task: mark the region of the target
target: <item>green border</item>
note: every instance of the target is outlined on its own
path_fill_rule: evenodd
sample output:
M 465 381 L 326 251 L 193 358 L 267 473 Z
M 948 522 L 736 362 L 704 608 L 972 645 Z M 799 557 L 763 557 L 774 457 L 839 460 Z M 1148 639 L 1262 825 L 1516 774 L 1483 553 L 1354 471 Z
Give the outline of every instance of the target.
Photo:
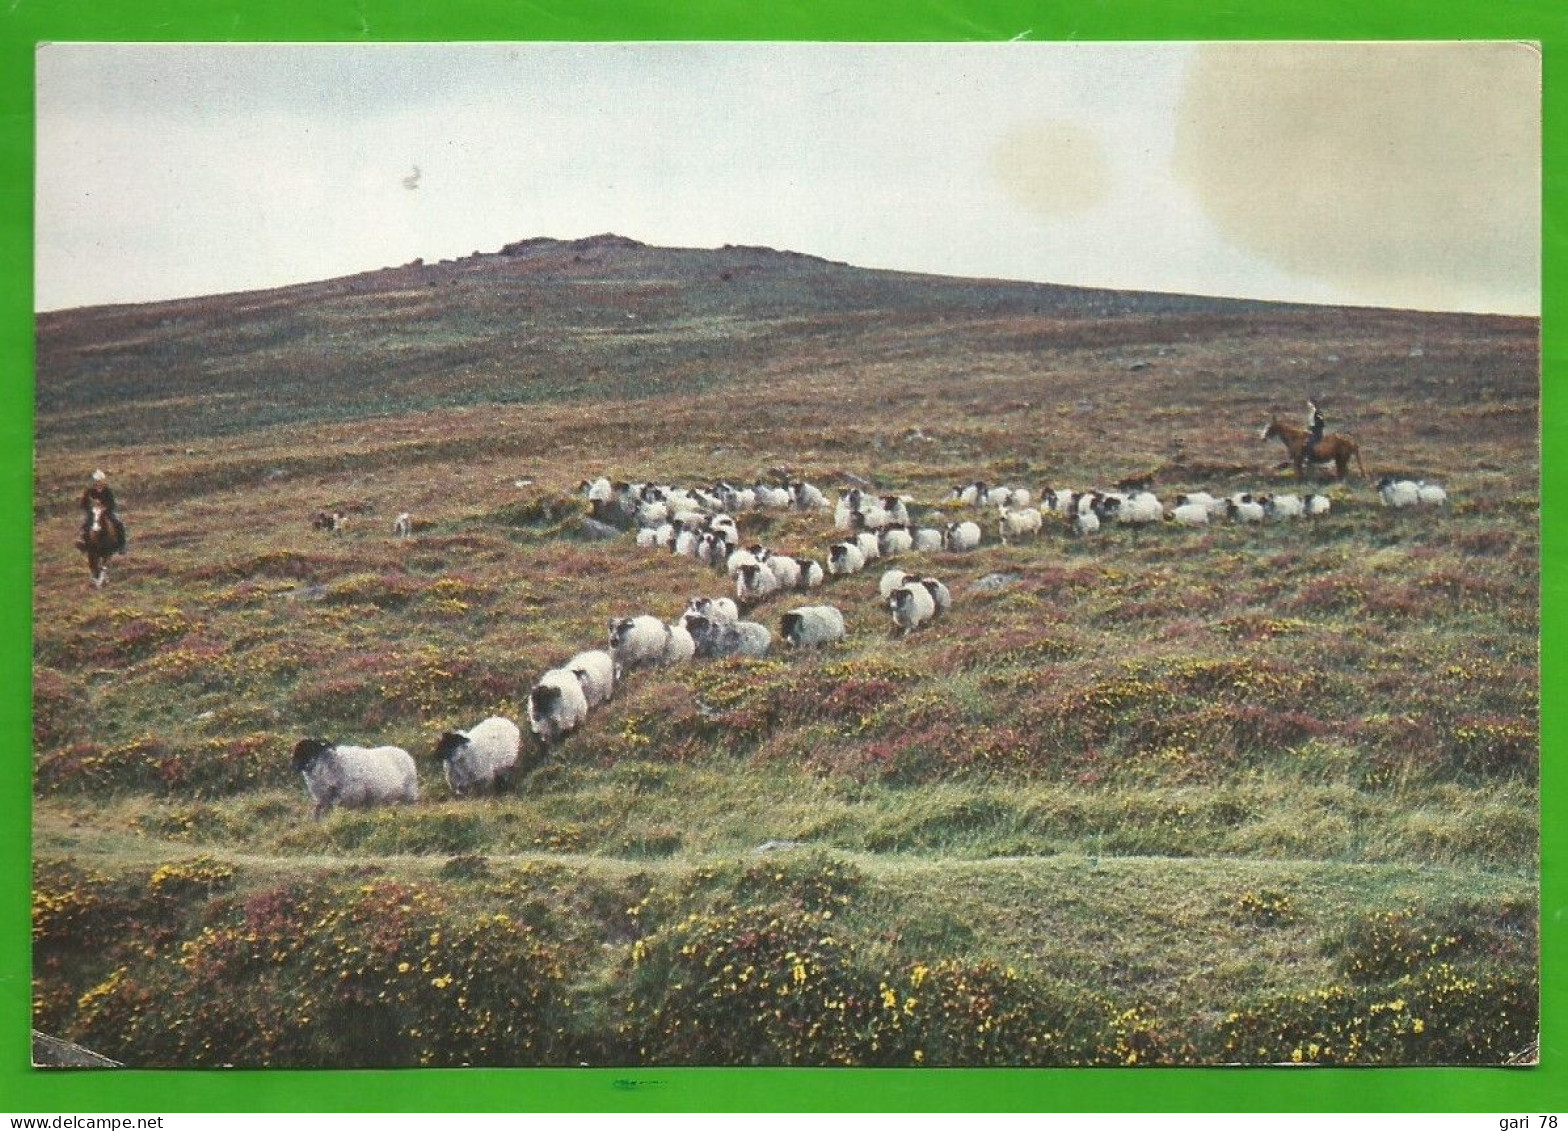
M 29 963 L 30 575 L 31 528 L 33 48 L 41 40 L 774 40 L 1008 40 L 1025 33 L 1033 40 L 1279 39 L 1522 39 L 1543 43 L 1545 99 L 1543 370 L 1555 378 L 1563 360 L 1568 220 L 1568 147 L 1568 95 L 1558 50 L 1568 50 L 1568 9 L 1558 0 L 1257 0 L 1242 7 L 1208 0 L 1086 0 L 1058 5 L 990 0 L 758 4 L 753 0 L 536 0 L 514 7 L 503 0 L 330 0 L 12 0 L 0 17 L 0 516 L 0 720 L 0 859 L 0 1110 L 21 1113 L 226 1111 L 652 1110 L 1425 1111 L 1568 1112 L 1568 962 L 1568 884 L 1564 877 L 1563 723 L 1552 694 L 1568 687 L 1556 649 L 1543 649 L 1542 787 L 1553 819 L 1543 821 L 1543 1059 L 1536 1070 L 1325 1069 L 1033 1070 L 568 1070 L 400 1072 L 37 1072 L 28 1068 Z M 1568 464 L 1568 439 L 1551 428 L 1566 417 L 1562 381 L 1543 382 L 1543 640 L 1551 641 L 1565 619 L 1563 470 Z

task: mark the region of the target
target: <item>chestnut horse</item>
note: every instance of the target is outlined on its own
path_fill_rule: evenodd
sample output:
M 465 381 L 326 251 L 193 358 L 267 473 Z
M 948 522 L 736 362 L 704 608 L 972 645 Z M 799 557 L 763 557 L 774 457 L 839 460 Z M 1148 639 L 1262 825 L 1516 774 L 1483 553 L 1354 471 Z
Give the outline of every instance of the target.
M 91 580 L 95 587 L 101 588 L 107 580 L 107 560 L 125 547 L 123 541 L 103 504 L 94 501 L 92 505 L 91 519 L 87 533 L 79 545 L 87 555 Z
M 1354 456 L 1360 476 L 1365 479 L 1366 473 L 1356 442 L 1347 437 L 1335 434 L 1324 435 L 1316 445 L 1310 460 L 1306 458 L 1306 447 L 1309 435 L 1306 429 L 1286 424 L 1275 417 L 1261 433 L 1262 441 L 1278 438 L 1286 448 L 1298 478 L 1304 478 L 1304 465 L 1309 462 L 1313 464 L 1335 463 L 1337 479 L 1345 479 L 1350 461 Z

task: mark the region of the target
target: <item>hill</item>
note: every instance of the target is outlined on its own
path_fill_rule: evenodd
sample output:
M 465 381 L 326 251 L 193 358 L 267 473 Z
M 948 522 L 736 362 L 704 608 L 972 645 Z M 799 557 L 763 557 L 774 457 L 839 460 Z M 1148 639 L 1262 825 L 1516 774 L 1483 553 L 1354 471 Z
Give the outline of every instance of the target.
M 520 241 L 497 253 L 270 291 L 40 316 L 35 544 L 35 1025 L 128 1064 L 650 1063 L 1055 1064 L 1304 1060 L 1363 1063 L 1495 1063 L 1529 1049 L 1535 1030 L 1538 790 L 1538 327 L 1534 320 L 1293 306 L 874 272 L 767 249 L 680 250 L 598 238 Z M 904 641 L 890 637 L 873 571 L 828 585 L 851 630 L 841 648 L 631 673 L 617 695 L 505 797 L 453 799 L 428 755 L 440 731 L 498 712 L 520 719 L 534 678 L 603 638 L 608 618 L 650 611 L 666 620 L 727 582 L 696 562 L 585 533 L 582 478 L 748 483 L 782 469 L 829 488 L 858 481 L 910 496 L 918 523 L 980 519 L 983 547 L 904 560 L 953 588 L 952 616 Z M 1334 507 L 1321 521 L 1069 535 L 1056 521 L 1035 541 L 1001 545 L 993 518 L 947 501 L 960 481 L 1086 488 L 1153 473 L 1159 493 L 1297 490 L 1257 432 L 1273 410 L 1296 417 L 1309 393 L 1360 443 L 1373 478 L 1396 470 L 1445 483 L 1452 502 L 1439 510 L 1388 512 L 1368 481 L 1321 485 Z M 314 823 L 287 753 L 306 734 L 404 745 L 419 758 L 424 800 L 409 810 L 336 813 Z M 108 468 L 131 527 L 131 551 L 96 592 L 71 544 L 85 472 Z M 835 535 L 826 515 L 757 509 L 737 515 L 745 538 L 818 558 Z M 350 515 L 336 536 L 309 528 L 319 507 Z M 414 539 L 389 534 L 399 511 L 416 515 Z M 793 602 L 784 596 L 754 613 L 771 626 Z

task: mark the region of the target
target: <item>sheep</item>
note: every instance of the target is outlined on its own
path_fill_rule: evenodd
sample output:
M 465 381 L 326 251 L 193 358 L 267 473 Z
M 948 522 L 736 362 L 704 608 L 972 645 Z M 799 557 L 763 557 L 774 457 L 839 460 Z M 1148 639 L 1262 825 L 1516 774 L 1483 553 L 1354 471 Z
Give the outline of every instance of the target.
M 1074 533 L 1080 536 L 1094 533 L 1100 530 L 1101 524 L 1098 514 L 1091 509 L 1074 516 L 1071 521 Z
M 1264 506 L 1267 514 L 1270 518 L 1278 520 L 1302 517 L 1306 510 L 1300 497 L 1294 494 L 1285 494 L 1265 497 L 1259 500 Z
M 799 590 L 803 591 L 819 587 L 824 583 L 824 570 L 822 565 L 817 561 L 810 559 L 803 559 L 800 564 L 800 573 L 795 587 Z
M 677 536 L 672 549 L 675 554 L 692 557 L 696 556 L 699 535 L 690 530 L 682 530 Z
M 914 539 L 907 526 L 900 524 L 887 526 L 879 533 L 879 550 L 882 556 L 888 557 L 909 552 L 914 548 Z
M 1250 496 L 1248 501 L 1237 502 L 1234 498 L 1227 503 L 1227 514 L 1233 521 L 1247 523 L 1260 523 L 1264 522 L 1265 512 L 1263 505 L 1255 501 L 1251 501 Z
M 754 488 L 759 506 L 771 509 L 784 509 L 789 507 L 793 500 L 791 493 L 787 489 L 775 487 L 765 484 L 759 479 L 755 484 Z
M 665 667 L 689 661 L 695 656 L 695 642 L 687 629 L 683 620 L 668 624 L 668 635 L 664 652 L 660 662 Z
M 853 540 L 860 550 L 864 559 L 868 562 L 881 556 L 879 536 L 871 531 L 862 531 L 855 535 Z
M 834 509 L 834 529 L 845 531 L 852 529 L 852 515 L 859 513 L 860 507 L 861 491 L 857 488 L 852 488 L 846 491 L 842 489 Z
M 890 495 L 881 497 L 879 501 L 882 508 L 888 515 L 891 523 L 907 526 L 911 522 L 907 504 L 912 500 L 907 496 L 894 496 Z
M 932 620 L 936 614 L 935 600 L 928 588 L 920 582 L 900 586 L 891 593 L 887 601 L 887 606 L 892 613 L 896 632 L 906 635 Z
M 960 552 L 972 550 L 978 547 L 981 541 L 980 527 L 972 521 L 947 524 L 944 536 L 944 549 L 951 552 Z
M 552 669 L 541 676 L 529 693 L 529 713 L 530 728 L 547 747 L 563 738 L 586 720 L 589 708 L 582 684 L 577 675 L 565 669 Z
M 311 521 L 314 529 L 335 533 L 344 529 L 347 524 L 347 517 L 340 511 L 318 511 Z
M 1331 506 L 1331 500 L 1327 496 L 1320 494 L 1315 494 L 1308 497 L 1305 503 L 1305 512 L 1308 517 L 1318 517 L 1329 513 Z
M 780 588 L 787 589 L 800 589 L 801 564 L 792 557 L 774 554 L 767 558 L 765 564 L 777 580 Z
M 734 577 L 739 574 L 743 567 L 759 565 L 759 558 L 752 550 L 742 549 L 737 549 L 729 554 L 725 562 L 726 571 L 730 577 Z
M 795 609 L 785 614 L 781 620 L 781 636 L 792 647 L 819 647 L 843 640 L 846 633 L 844 618 L 839 610 L 832 606 L 808 606 Z
M 466 731 L 446 731 L 439 738 L 433 756 L 442 763 L 447 783 L 455 795 L 462 796 L 473 790 L 498 790 L 506 786 L 517 763 L 521 744 L 521 734 L 516 724 L 504 717 L 492 716 Z
M 828 505 L 827 501 L 820 489 L 804 481 L 796 481 L 790 485 L 795 507 L 801 510 L 827 509 Z
M 930 594 L 935 605 L 935 611 L 934 618 L 943 616 L 950 610 L 952 601 L 949 589 L 943 582 L 933 577 L 920 578 L 920 584 L 925 587 Z
M 1396 480 L 1386 475 L 1378 484 L 1377 488 L 1384 506 L 1395 509 L 1418 505 L 1420 501 L 1419 486 L 1410 480 Z
M 667 640 L 667 627 L 654 616 L 641 615 L 631 618 L 612 619 L 609 623 L 608 643 L 610 652 L 617 664 L 624 668 L 630 668 L 658 663 L 663 655 Z
M 737 601 L 742 604 L 753 604 L 765 599 L 780 588 L 778 579 L 766 563 L 754 562 L 742 565 L 736 575 L 736 593 Z
M 857 544 L 850 542 L 834 543 L 829 550 L 828 574 L 839 576 L 847 576 L 858 572 L 864 568 L 866 561 L 865 556 Z
M 686 611 L 687 615 L 694 614 L 704 616 L 717 623 L 733 624 L 739 620 L 739 611 L 735 601 L 727 597 L 716 598 L 694 597 L 689 602 Z
M 879 582 L 879 595 L 881 600 L 885 602 L 894 590 L 906 583 L 910 577 L 905 571 L 897 569 L 888 569 L 882 576 Z
M 636 544 L 639 548 L 646 549 L 656 548 L 657 542 L 657 531 L 648 527 L 638 529 L 636 536 Z
M 336 744 L 320 738 L 305 738 L 296 743 L 292 756 L 293 769 L 302 775 L 308 792 L 315 804 L 314 817 L 320 819 L 336 805 L 358 808 L 418 801 L 418 780 L 414 760 L 406 750 L 391 745 L 371 748 Z
M 1418 502 L 1423 505 L 1443 505 L 1448 501 L 1446 491 L 1443 487 L 1435 484 L 1428 484 L 1424 480 L 1416 482 Z
M 1116 517 L 1118 522 L 1125 525 L 1141 525 L 1161 521 L 1163 517 L 1163 507 L 1156 496 L 1148 492 L 1141 492 L 1125 499 L 1117 508 Z
M 1219 499 L 1207 492 L 1195 492 L 1176 496 L 1174 504 L 1176 508 L 1189 505 L 1199 505 L 1205 508 L 1210 518 L 1218 517 L 1225 512 L 1225 500 Z
M 985 502 L 984 496 L 987 489 L 984 483 L 977 482 L 955 487 L 952 492 L 950 498 L 964 505 L 973 506 Z
M 1030 507 L 1011 509 L 1004 506 L 999 508 L 999 536 L 1005 546 L 1009 535 L 1016 539 L 1028 535 L 1038 537 L 1042 524 L 1042 515 L 1038 509 Z
M 721 658 L 737 655 L 755 657 L 765 656 L 771 644 L 772 633 L 764 626 L 755 622 L 716 623 L 704 615 L 687 613 L 685 623 L 694 643 L 696 656 L 700 658 Z
M 612 700 L 619 675 L 619 667 L 610 653 L 602 650 L 592 650 L 578 653 L 563 666 L 576 676 L 581 684 L 588 707 L 592 709 Z
M 392 536 L 406 539 L 411 537 L 413 530 L 413 521 L 410 512 L 402 512 L 397 515 L 392 526 Z
M 914 552 L 924 553 L 941 552 L 944 546 L 944 536 L 942 531 L 934 528 L 920 528 L 914 532 L 913 543 Z
M 1210 515 L 1208 508 L 1204 504 L 1195 502 L 1187 502 L 1175 506 L 1165 517 L 1166 521 L 1188 526 L 1207 526 Z

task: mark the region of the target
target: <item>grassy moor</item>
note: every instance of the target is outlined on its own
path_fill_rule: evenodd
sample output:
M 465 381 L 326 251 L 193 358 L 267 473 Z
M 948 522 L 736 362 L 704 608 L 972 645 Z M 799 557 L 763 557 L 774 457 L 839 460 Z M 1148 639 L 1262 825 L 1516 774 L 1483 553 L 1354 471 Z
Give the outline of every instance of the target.
M 766 248 L 668 249 L 607 237 L 525 240 L 491 253 L 261 292 L 41 314 L 38 319 L 34 649 L 34 1027 L 137 1066 L 1494 1064 L 1532 1059 L 1537 1025 L 1539 352 L 1537 319 L 1303 306 L 936 277 L 864 269 Z M 978 550 L 903 555 L 809 593 L 770 596 L 747 615 L 775 633 L 768 655 L 634 669 L 580 729 L 546 752 L 528 731 L 528 692 L 542 673 L 605 641 L 609 620 L 646 613 L 672 622 L 693 596 L 735 596 L 724 571 L 590 528 L 581 481 L 599 478 L 691 486 L 791 479 L 909 496 L 916 525 L 979 522 Z M 1324 492 L 1329 514 L 1277 522 L 1106 527 L 1083 537 L 1049 515 L 1039 536 L 999 541 L 997 512 L 951 498 L 963 482 L 1089 491 L 1148 474 L 1167 509 L 1181 492 Z M 313 815 L 289 752 L 308 736 L 412 752 L 420 770 L 417 804 Z M 432 755 L 441 733 L 499 713 L 523 726 L 526 772 L 498 796 L 454 797 Z M 1359 445 L 1370 477 L 1298 484 L 1263 425 L 1302 422 L 1309 396 Z M 97 590 L 76 548 L 82 487 L 100 466 L 118 495 L 130 542 Z M 736 512 L 742 541 L 826 562 L 832 510 Z M 927 627 L 898 637 L 877 588 L 887 565 L 946 582 L 953 608 Z M 816 603 L 841 609 L 847 638 L 820 650 L 784 647 L 779 618 Z M 1388 473 L 1443 485 L 1447 504 L 1389 509 L 1375 486 Z M 343 530 L 312 529 L 318 511 L 344 513 Z

